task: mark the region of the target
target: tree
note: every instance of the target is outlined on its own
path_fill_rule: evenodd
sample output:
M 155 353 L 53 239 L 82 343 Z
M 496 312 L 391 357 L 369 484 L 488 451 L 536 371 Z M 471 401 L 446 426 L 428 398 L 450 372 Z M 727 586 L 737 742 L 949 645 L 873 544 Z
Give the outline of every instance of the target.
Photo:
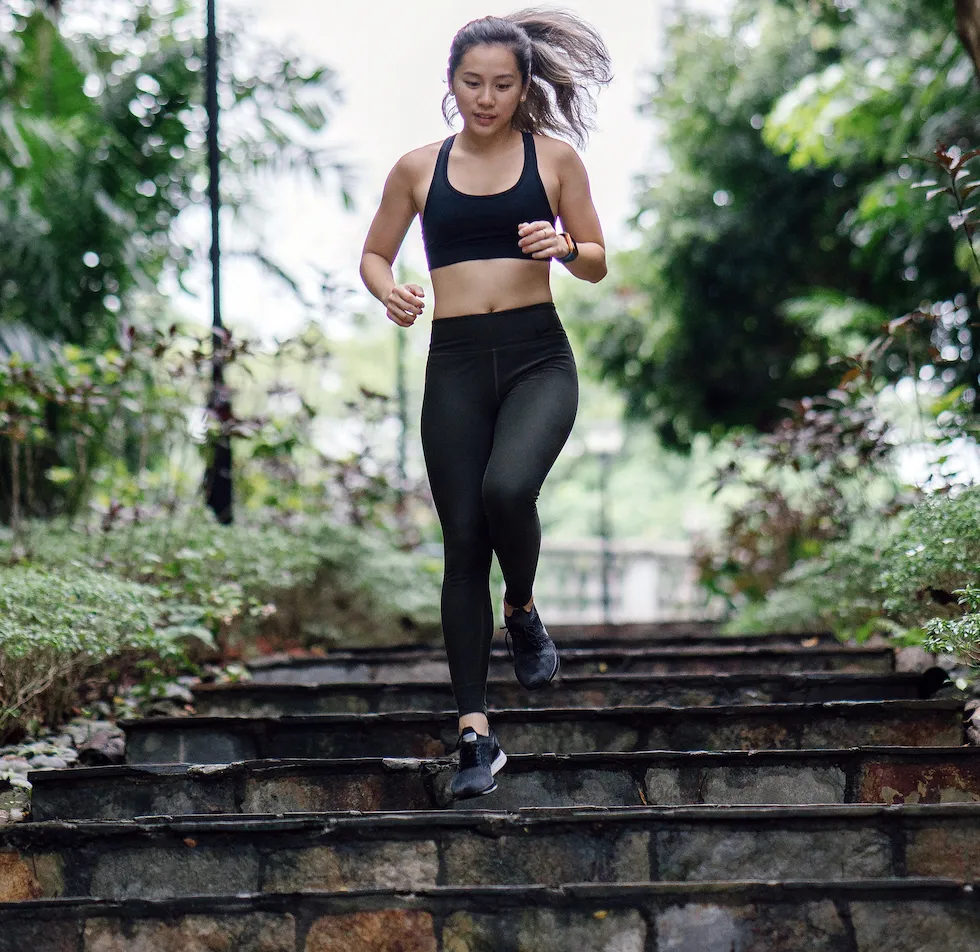
M 957 29 L 961 40 L 972 60 L 979 76 L 980 76 L 980 2 L 976 0 L 956 0 L 956 15 Z
M 779 403 L 826 390 L 842 372 L 828 361 L 866 346 L 884 321 L 927 301 L 955 295 L 970 283 L 953 262 L 954 241 L 943 215 L 910 192 L 914 172 L 900 156 L 938 135 L 971 135 L 978 115 L 976 89 L 945 87 L 943 72 L 963 59 L 948 10 L 943 21 L 939 0 L 854 7 L 847 3 L 739 0 L 726 30 L 718 31 L 707 18 L 685 13 L 670 29 L 664 66 L 653 75 L 653 90 L 645 109 L 661 128 L 667 166 L 643 177 L 634 222 L 644 236 L 641 247 L 614 264 L 623 292 L 582 313 L 597 368 L 625 393 L 632 416 L 647 417 L 667 444 L 685 448 L 698 432 L 717 438 L 739 428 L 770 429 L 784 412 Z M 801 111 L 800 99 L 819 96 L 832 80 L 843 94 L 859 90 L 858 75 L 884 56 L 886 72 L 895 79 L 889 99 L 868 107 L 861 125 L 852 121 L 866 105 L 859 93 L 830 111 Z M 803 136 L 814 146 L 806 157 L 786 146 Z M 827 140 L 841 149 L 818 162 L 813 157 Z M 907 100 L 930 112 L 912 113 Z
M 0 8 L 0 355 L 43 361 L 50 343 L 116 352 L 122 324 L 152 324 L 162 311 L 159 286 L 169 275 L 181 280 L 197 251 L 176 227 L 182 212 L 205 202 L 206 146 L 200 10 L 188 0 L 77 0 L 11 0 Z M 341 98 L 335 75 L 328 67 L 306 63 L 233 21 L 222 37 L 223 196 L 233 210 L 248 203 L 259 172 L 289 172 L 336 178 L 346 205 L 350 205 L 349 170 L 321 141 L 332 107 Z M 37 472 L 63 467 L 72 458 L 89 471 L 99 454 L 112 452 L 88 434 L 81 454 L 57 405 L 44 412 L 45 432 L 31 436 Z M 14 510 L 15 478 L 6 486 L 2 479 L 17 468 L 17 443 L 0 437 L 0 516 Z M 46 483 L 24 501 L 35 514 L 63 505 L 58 487 Z M 256 251 L 253 256 L 295 288 L 287 269 Z M 124 417 L 126 427 L 141 426 L 138 414 Z M 0 405 L 12 395 L 0 387 Z M 142 445 L 139 433 L 128 443 Z
M 111 342 L 119 316 L 128 310 L 134 290 L 154 291 L 166 274 L 184 275 L 195 251 L 173 228 L 181 211 L 204 201 L 205 154 L 201 30 L 197 8 L 186 0 L 132 0 L 122 5 L 103 0 L 53 4 L 21 0 L 0 13 L 0 323 L 22 322 L 44 336 L 82 345 Z M 305 63 L 240 28 L 223 34 L 226 121 L 222 129 L 227 199 L 235 207 L 247 201 L 253 173 L 262 170 L 301 170 L 319 178 L 336 172 L 346 202 L 349 170 L 317 141 L 340 94 L 333 71 Z M 288 274 L 273 262 L 264 262 L 288 279 Z

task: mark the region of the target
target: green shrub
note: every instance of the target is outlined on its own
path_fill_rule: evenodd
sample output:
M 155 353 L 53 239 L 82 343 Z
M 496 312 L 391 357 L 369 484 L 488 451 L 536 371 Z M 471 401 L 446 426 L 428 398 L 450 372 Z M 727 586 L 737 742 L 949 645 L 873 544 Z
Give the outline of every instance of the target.
M 185 634 L 211 632 L 225 656 L 253 651 L 258 637 L 265 649 L 291 644 L 336 643 L 363 645 L 432 640 L 439 637 L 439 562 L 398 550 L 384 537 L 332 523 L 327 516 L 292 515 L 286 520 L 269 513 L 227 526 L 219 525 L 209 509 L 199 508 L 174 517 L 159 517 L 110 529 L 73 530 L 64 523 L 36 523 L 28 534 L 27 557 L 31 564 L 49 568 L 82 565 L 153 585 L 169 603 Z
M 848 539 L 828 544 L 819 558 L 803 561 L 792 568 L 761 605 L 750 606 L 733 620 L 731 631 L 830 628 L 843 638 L 862 639 L 879 630 L 908 643 L 921 643 L 932 650 L 949 650 L 975 661 L 980 657 L 980 487 L 972 487 L 956 493 L 930 496 L 891 519 L 856 527 Z
M 26 567 L 0 567 L 0 737 L 33 720 L 51 724 L 58 722 L 75 701 L 80 686 L 96 669 L 110 661 L 116 664 L 146 660 L 161 668 L 185 663 L 181 631 L 169 625 L 168 604 L 154 588 L 81 567 L 65 565 L 55 572 Z

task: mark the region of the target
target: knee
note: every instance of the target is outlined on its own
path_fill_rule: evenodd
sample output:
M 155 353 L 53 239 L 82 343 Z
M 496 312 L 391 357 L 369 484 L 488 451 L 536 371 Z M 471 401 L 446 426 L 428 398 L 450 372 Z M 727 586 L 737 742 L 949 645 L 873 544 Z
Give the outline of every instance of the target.
M 477 526 L 455 526 L 449 531 L 444 530 L 445 573 L 447 578 L 455 579 L 489 573 L 492 556 L 492 545 L 485 524 Z
M 493 518 L 507 517 L 509 514 L 524 515 L 533 510 L 538 496 L 538 487 L 516 480 L 506 480 L 498 478 L 484 480 L 483 491 L 483 500 L 487 513 Z

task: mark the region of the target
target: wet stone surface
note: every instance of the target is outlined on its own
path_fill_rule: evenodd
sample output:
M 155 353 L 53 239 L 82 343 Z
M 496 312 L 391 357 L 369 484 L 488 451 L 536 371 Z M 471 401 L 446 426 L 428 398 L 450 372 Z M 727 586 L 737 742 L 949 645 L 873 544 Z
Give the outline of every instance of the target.
M 90 886 L 90 894 L 118 899 L 137 898 L 163 899 L 169 896 L 211 895 L 233 895 L 237 893 L 257 891 L 259 879 L 259 857 L 256 850 L 244 843 L 237 844 L 234 851 L 199 845 L 189 836 L 182 849 L 149 846 L 138 849 L 124 849 L 105 852 L 97 859 Z
M 563 883 L 603 881 L 638 882 L 650 879 L 649 832 L 626 830 L 617 835 L 601 838 L 597 835 L 556 833 L 531 839 L 518 837 L 451 837 L 444 846 L 446 884 L 517 885 L 524 883 L 559 885 Z
M 410 910 L 383 910 L 375 912 L 368 912 L 322 917 L 313 923 L 303 947 L 303 952 L 437 952 L 438 947 L 432 915 L 426 912 Z
M 906 865 L 908 875 L 950 877 L 970 881 L 980 879 L 980 826 L 975 822 L 957 822 L 953 821 L 912 831 L 908 836 Z
M 976 903 L 971 903 L 958 907 L 952 904 L 915 900 L 902 903 L 869 903 L 853 902 L 850 906 L 858 952 L 958 952 L 977 949 L 980 932 Z
M 40 920 L 29 922 L 5 922 L 0 930 L 0 952 L 78 952 L 79 946 L 80 924 L 73 920 Z
M 541 909 L 516 911 L 507 915 L 494 916 L 457 912 L 446 919 L 443 934 L 443 952 L 515 952 L 527 949 L 536 952 L 567 952 L 572 949 L 593 952 L 646 952 L 647 926 L 638 912 L 630 910 L 602 910 L 590 913 L 561 910 Z
M 803 875 L 808 879 L 833 880 L 887 877 L 894 874 L 890 840 L 886 834 L 873 829 L 860 830 L 830 829 L 818 833 L 790 830 L 732 830 L 720 835 L 718 831 L 696 827 L 657 832 L 656 847 L 660 879 L 681 881 L 742 879 L 759 880 L 795 879 Z
M 846 929 L 831 901 L 821 901 L 802 906 L 767 905 L 724 906 L 708 904 L 693 904 L 672 908 L 658 915 L 656 921 L 658 952 L 837 952 L 849 948 Z
M 958 746 L 963 738 L 962 707 L 957 700 L 855 703 L 845 705 L 709 707 L 690 710 L 675 708 L 517 710 L 497 713 L 493 725 L 507 753 L 588 753 L 598 751 L 668 750 L 741 750 L 839 748 L 859 746 Z M 326 715 L 295 718 L 145 721 L 128 728 L 127 753 L 130 763 L 222 763 L 276 757 L 309 758 L 352 758 L 373 750 L 391 756 L 429 758 L 448 755 L 456 744 L 456 726 L 451 715 L 402 713 L 361 717 Z
M 378 888 L 406 890 L 437 885 L 439 866 L 436 843 L 432 841 L 387 843 L 361 842 L 346 843 L 335 847 L 321 846 L 298 850 L 284 850 L 271 853 L 265 859 L 266 876 L 263 889 L 268 892 L 297 892 L 307 890 L 340 890 Z
M 812 767 L 801 764 L 789 766 L 710 766 L 698 771 L 667 767 L 649 769 L 646 774 L 646 799 L 649 804 L 668 805 L 707 803 L 728 804 L 798 804 L 841 803 L 845 801 L 846 777 L 840 768 L 829 766 Z
M 84 952 L 295 952 L 295 922 L 290 915 L 269 915 L 256 913 L 236 916 L 187 916 L 175 922 L 151 920 L 91 919 L 84 926 Z

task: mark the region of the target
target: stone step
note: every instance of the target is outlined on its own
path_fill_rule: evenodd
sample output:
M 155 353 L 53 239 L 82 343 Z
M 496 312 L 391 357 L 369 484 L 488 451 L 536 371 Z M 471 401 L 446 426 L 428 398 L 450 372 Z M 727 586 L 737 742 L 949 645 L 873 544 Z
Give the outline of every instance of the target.
M 980 802 L 980 747 L 938 747 L 696 752 L 669 751 L 559 755 L 512 754 L 498 778 L 498 789 L 487 796 L 454 804 L 456 810 L 518 810 L 528 807 L 754 804 L 931 803 Z M 229 764 L 120 766 L 31 771 L 33 820 L 124 819 L 150 815 L 283 813 L 318 811 L 394 811 L 439 809 L 452 805 L 448 789 L 455 770 L 451 759 L 373 758 L 323 760 L 275 760 Z
M 599 751 L 661 750 L 708 750 L 843 747 L 866 745 L 917 746 L 961 745 L 964 741 L 963 702 L 952 699 L 930 700 L 684 707 L 554 708 L 501 710 L 494 714 L 493 725 L 505 752 L 580 753 Z M 454 751 L 458 736 L 456 713 L 398 712 L 374 714 L 326 714 L 271 717 L 153 717 L 124 722 L 128 763 L 221 763 L 278 757 L 331 758 L 373 756 L 439 757 Z
M 831 632 L 768 633 L 745 635 L 724 635 L 715 628 L 699 622 L 665 622 L 660 624 L 636 623 L 609 625 L 548 625 L 549 632 L 558 645 L 573 647 L 632 648 L 647 647 L 761 647 L 810 648 L 818 646 L 839 647 L 843 643 Z M 439 643 L 420 644 L 416 642 L 371 647 L 331 650 L 315 647 L 303 655 L 293 651 L 261 655 L 249 660 L 249 664 L 257 669 L 276 666 L 302 658 L 316 661 L 338 653 L 354 657 L 382 652 L 414 653 L 423 654 L 443 649 Z
M 929 698 L 947 682 L 946 670 L 936 667 L 924 673 L 876 674 L 805 673 L 773 675 L 735 674 L 672 674 L 653 678 L 645 674 L 560 675 L 549 691 L 528 692 L 512 677 L 488 682 L 488 699 L 491 709 L 551 706 L 558 698 L 565 707 L 638 706 L 701 706 L 768 703 L 813 703 L 844 700 L 896 700 Z M 455 703 L 449 683 L 374 683 L 277 684 L 241 682 L 199 686 L 194 693 L 197 714 L 207 716 L 275 716 L 326 713 L 372 713 L 402 711 L 429 711 L 451 709 Z
M 814 647 L 752 646 L 655 646 L 625 647 L 621 644 L 605 647 L 565 647 L 560 645 L 563 674 L 641 673 L 654 674 L 688 673 L 709 675 L 727 673 L 788 673 L 805 671 L 887 673 L 894 671 L 894 653 L 891 647 L 818 644 Z M 429 682 L 450 680 L 443 648 L 387 649 L 352 652 L 333 652 L 322 658 L 305 656 L 252 665 L 253 680 L 260 683 L 399 682 Z M 513 665 L 503 648 L 491 652 L 490 676 L 496 679 L 513 678 Z
M 782 645 L 820 644 L 837 645 L 841 643 L 831 631 L 796 632 L 777 632 L 739 635 L 723 634 L 719 625 L 701 621 L 668 621 L 657 623 L 649 622 L 606 624 L 547 624 L 548 629 L 554 639 L 562 644 L 582 643 L 595 645 L 602 644 L 644 644 L 709 645 L 718 644 L 741 645 Z
M 564 952 L 568 949 L 611 952 L 733 952 L 975 952 L 980 925 L 980 889 L 958 880 L 887 879 L 868 882 L 756 882 L 581 884 L 559 886 L 429 887 L 408 891 L 376 890 L 295 894 L 263 894 L 154 900 L 58 899 L 0 905 L 0 952 L 122 952 L 212 952 L 431 952 L 465 950 Z
M 806 856 L 806 877 L 825 881 L 937 876 L 980 881 L 980 803 L 924 806 L 709 807 L 535 810 L 506 813 L 487 812 L 203 817 L 114 822 L 60 822 L 20 824 L 0 833 L 0 900 L 7 902 L 56 896 L 163 899 L 185 896 L 447 886 L 663 881 L 790 880 L 800 875 L 800 857 Z

